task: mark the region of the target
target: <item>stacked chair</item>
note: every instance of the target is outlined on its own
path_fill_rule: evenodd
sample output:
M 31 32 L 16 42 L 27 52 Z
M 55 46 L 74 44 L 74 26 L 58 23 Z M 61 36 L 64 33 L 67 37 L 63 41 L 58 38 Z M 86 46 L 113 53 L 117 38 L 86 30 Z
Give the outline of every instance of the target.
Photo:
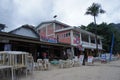
M 38 65 L 37 69 L 40 70 L 44 70 L 43 65 L 43 60 L 41 59 L 37 59 L 37 65 Z
M 37 63 L 33 64 L 35 65 L 35 69 L 39 70 L 43 70 L 41 71 L 45 70 L 49 70 L 50 68 L 50 66 L 49 59 L 42 59 L 44 60 L 40 59 L 37 59 Z

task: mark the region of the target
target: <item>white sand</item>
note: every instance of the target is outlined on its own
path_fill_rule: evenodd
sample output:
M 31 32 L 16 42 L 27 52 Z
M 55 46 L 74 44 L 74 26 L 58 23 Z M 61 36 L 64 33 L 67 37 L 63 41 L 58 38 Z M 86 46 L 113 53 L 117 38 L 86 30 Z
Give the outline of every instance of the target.
M 114 61 L 106 64 L 102 64 L 97 62 L 98 63 L 94 63 L 94 66 L 87 66 L 75 67 L 71 68 L 59 69 L 54 69 L 47 71 L 34 71 L 34 74 L 30 76 L 30 74 L 27 78 L 23 78 L 20 80 L 120 80 L 120 60 L 118 61 Z

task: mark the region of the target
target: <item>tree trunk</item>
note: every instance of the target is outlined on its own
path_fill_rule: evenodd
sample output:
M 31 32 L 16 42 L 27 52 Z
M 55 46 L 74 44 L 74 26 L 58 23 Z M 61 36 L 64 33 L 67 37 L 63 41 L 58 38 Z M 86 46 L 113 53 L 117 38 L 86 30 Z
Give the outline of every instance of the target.
M 96 17 L 94 15 L 94 20 L 95 30 L 95 34 L 96 46 L 96 56 L 98 53 L 98 48 L 97 35 L 97 28 L 96 21 Z

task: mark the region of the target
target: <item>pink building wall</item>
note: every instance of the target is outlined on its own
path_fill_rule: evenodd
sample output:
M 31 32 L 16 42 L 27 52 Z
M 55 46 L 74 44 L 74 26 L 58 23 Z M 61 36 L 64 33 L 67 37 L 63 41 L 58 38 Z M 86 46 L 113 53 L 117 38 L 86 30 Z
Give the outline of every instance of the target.
M 53 24 L 51 24 L 45 27 L 47 27 L 47 35 L 55 34 L 54 33 L 54 29 Z
M 65 26 L 59 24 L 51 23 L 50 24 L 46 24 L 43 28 L 41 28 L 38 30 L 39 32 L 40 37 L 43 38 L 50 38 L 57 39 L 57 34 L 58 36 L 59 41 L 58 39 L 58 41 L 62 43 L 72 44 L 71 43 L 70 30 L 66 31 L 63 31 L 55 33 L 56 30 L 59 30 L 65 28 Z
M 41 35 L 42 36 L 46 36 L 46 27 L 44 27 L 40 29 L 39 32 L 39 37 Z
M 58 36 L 59 43 L 60 42 L 70 44 L 71 44 L 71 39 L 70 35 L 66 35 L 71 33 L 69 32 L 71 31 L 61 31 L 63 32 L 58 32 L 57 31 L 56 36 Z

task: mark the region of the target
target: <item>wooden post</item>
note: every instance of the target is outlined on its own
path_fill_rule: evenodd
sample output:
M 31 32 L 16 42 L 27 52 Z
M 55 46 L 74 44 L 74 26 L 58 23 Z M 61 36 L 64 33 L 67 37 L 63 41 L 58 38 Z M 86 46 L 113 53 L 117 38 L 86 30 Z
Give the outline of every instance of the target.
M 22 65 L 26 65 L 24 63 L 24 55 L 22 53 Z
M 9 55 L 10 57 L 9 58 L 10 62 L 9 65 L 13 64 L 11 62 L 11 60 L 12 59 L 11 56 L 12 58 L 11 54 Z
M 12 80 L 14 80 L 14 74 L 13 67 L 11 67 L 12 76 Z
M 3 56 L 3 65 L 5 61 L 5 59 L 4 61 L 5 55 L 4 53 Z

